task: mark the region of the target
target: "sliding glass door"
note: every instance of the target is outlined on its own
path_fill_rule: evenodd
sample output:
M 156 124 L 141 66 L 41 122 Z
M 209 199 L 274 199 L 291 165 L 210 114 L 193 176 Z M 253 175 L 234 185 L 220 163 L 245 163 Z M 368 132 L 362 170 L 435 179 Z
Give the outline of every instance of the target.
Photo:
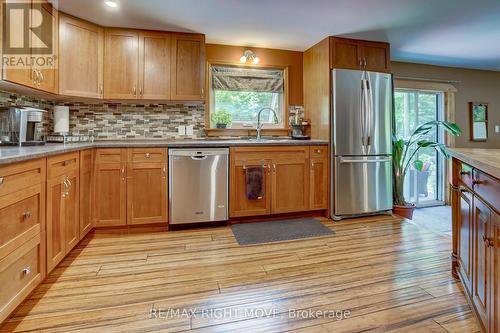
M 413 131 L 421 124 L 431 121 L 444 119 L 444 108 L 443 93 L 434 91 L 408 90 L 396 89 L 395 94 L 395 133 L 398 138 L 408 139 Z M 442 156 L 438 154 L 433 148 L 421 148 L 414 158 L 424 161 L 424 167 L 422 171 L 418 171 L 412 167 L 408 171 L 405 182 L 405 196 L 406 200 L 415 204 L 420 207 L 444 204 L 444 161 Z M 438 128 L 428 139 L 440 142 L 444 142 L 444 131 Z

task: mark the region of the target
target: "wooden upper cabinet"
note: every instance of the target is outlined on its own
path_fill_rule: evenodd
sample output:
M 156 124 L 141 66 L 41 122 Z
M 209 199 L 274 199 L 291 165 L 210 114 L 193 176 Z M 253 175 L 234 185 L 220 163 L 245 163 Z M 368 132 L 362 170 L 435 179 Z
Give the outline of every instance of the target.
M 490 244 L 491 212 L 489 208 L 479 199 L 475 196 L 474 201 L 474 214 L 473 218 L 474 222 L 473 241 L 474 246 L 473 251 L 474 262 L 473 271 L 473 286 L 472 299 L 480 319 L 486 328 L 489 322 L 490 296 L 490 281 L 491 257 Z
M 171 49 L 171 38 L 169 33 L 143 31 L 145 32 L 140 32 L 139 39 L 139 98 L 148 99 L 170 99 L 171 79 L 170 81 Z
M 89 22 L 73 17 L 64 14 L 60 14 L 59 21 L 59 94 L 63 95 L 72 96 L 94 98 L 103 98 L 103 61 L 104 39 L 104 32 L 103 28 Z
M 30 45 L 30 49 L 26 53 L 21 56 L 25 57 L 35 57 L 34 64 L 25 66 L 22 68 L 4 68 L 2 78 L 8 81 L 51 93 L 58 94 L 58 88 L 57 61 L 58 53 L 58 11 L 47 1 L 42 1 L 37 0 L 31 2 L 30 20 L 34 22 L 42 22 L 39 27 L 35 28 L 35 33 L 24 35 L 30 40 L 23 40 L 25 44 Z M 13 0 L 5 0 L 6 9 L 9 10 L 9 6 L 17 2 Z M 51 50 L 53 52 L 36 51 L 35 48 Z M 52 24 L 42 24 L 50 20 Z
M 362 41 L 362 53 L 364 61 L 366 61 L 365 65 L 367 70 L 379 72 L 390 72 L 390 45 L 387 43 L 380 42 Z
M 272 213 L 278 213 L 300 212 L 308 210 L 309 206 L 309 151 L 308 147 L 283 147 L 287 150 L 276 152 L 272 160 Z
M 104 98 L 109 99 L 134 99 L 138 98 L 138 80 L 139 58 L 139 31 L 109 28 L 105 29 L 104 48 Z
M 330 52 L 331 66 L 332 68 L 353 69 L 359 69 L 361 65 L 361 61 L 362 57 L 361 52 L 361 46 L 359 41 L 355 40 L 342 38 L 332 37 L 330 40 Z
M 362 70 L 365 69 L 369 71 L 382 72 L 390 72 L 390 43 L 359 40 L 334 37 L 330 37 L 330 54 L 331 68 L 336 68 Z
M 204 100 L 205 54 L 205 35 L 176 34 L 172 34 L 171 83 L 171 100 Z

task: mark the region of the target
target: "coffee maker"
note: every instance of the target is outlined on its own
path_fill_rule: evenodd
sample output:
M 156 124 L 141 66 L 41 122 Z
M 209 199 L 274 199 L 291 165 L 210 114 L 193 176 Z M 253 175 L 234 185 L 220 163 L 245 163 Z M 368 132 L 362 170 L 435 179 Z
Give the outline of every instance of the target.
M 34 108 L 17 106 L 15 107 L 4 107 L 0 108 L 0 145 L 14 146 L 15 145 L 21 146 L 32 145 L 41 145 L 45 143 L 40 133 L 40 128 L 42 125 L 43 113 L 47 111 Z

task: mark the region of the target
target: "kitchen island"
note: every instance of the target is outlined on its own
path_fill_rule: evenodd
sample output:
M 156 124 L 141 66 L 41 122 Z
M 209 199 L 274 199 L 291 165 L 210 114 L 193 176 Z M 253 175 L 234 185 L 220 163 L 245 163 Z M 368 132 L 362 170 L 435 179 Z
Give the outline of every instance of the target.
M 455 276 L 460 279 L 464 287 L 464 291 L 485 332 L 494 333 L 500 332 L 500 149 L 477 149 L 455 148 L 450 151 L 453 157 L 452 168 L 452 215 L 453 225 L 452 232 L 453 238 L 452 249 L 452 271 Z

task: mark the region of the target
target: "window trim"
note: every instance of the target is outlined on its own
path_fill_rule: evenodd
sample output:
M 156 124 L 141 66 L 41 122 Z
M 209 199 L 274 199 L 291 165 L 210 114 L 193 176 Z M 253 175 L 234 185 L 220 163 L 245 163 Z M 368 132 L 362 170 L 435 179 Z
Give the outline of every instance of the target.
M 277 124 L 273 126 L 267 124 L 262 130 L 262 134 L 275 133 L 281 131 L 288 135 L 289 125 L 289 75 L 289 66 L 271 65 L 258 65 L 244 64 L 233 62 L 207 61 L 206 72 L 206 91 L 207 91 L 205 103 L 205 131 L 208 132 L 212 131 L 225 132 L 222 134 L 228 134 L 232 132 L 237 133 L 241 133 L 245 131 L 251 131 L 256 129 L 252 126 L 247 127 L 241 126 L 227 128 L 222 131 L 211 126 L 211 122 L 210 118 L 215 106 L 214 96 L 212 88 L 212 83 L 211 66 L 228 66 L 269 69 L 277 69 L 283 71 L 283 92 L 282 96 L 283 102 L 283 115 L 282 124 Z

